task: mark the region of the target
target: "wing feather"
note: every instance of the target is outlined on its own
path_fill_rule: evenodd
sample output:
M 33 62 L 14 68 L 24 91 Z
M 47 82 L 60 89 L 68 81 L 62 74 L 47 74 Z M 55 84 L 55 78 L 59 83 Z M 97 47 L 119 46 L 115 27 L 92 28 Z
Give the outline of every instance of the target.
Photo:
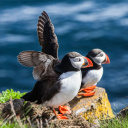
M 42 52 L 47 53 L 45 54 L 51 55 L 55 58 L 58 58 L 58 43 L 56 34 L 54 32 L 54 27 L 48 15 L 44 10 L 41 16 L 39 16 L 38 24 L 37 25 L 37 29 L 38 39 L 40 43 L 40 44 L 42 47 Z
M 56 63 L 56 59 L 54 58 L 50 55 L 48 55 L 42 52 L 30 51 L 24 51 L 22 52 L 18 55 L 18 59 L 19 63 L 25 66 L 30 67 L 34 67 L 33 70 L 33 75 L 34 79 L 39 80 L 44 79 L 49 76 L 55 76 L 56 74 L 55 70 L 53 69 L 55 68 L 53 68 Z
M 53 60 L 55 58 L 51 57 L 53 56 L 47 55 L 46 54 L 42 52 L 30 51 L 22 51 L 24 52 L 20 52 L 20 54 L 18 56 L 18 62 L 23 65 L 29 67 L 33 67 L 34 65 L 34 67 L 38 66 L 42 63 L 44 63 L 48 60 L 46 59 L 50 59 Z

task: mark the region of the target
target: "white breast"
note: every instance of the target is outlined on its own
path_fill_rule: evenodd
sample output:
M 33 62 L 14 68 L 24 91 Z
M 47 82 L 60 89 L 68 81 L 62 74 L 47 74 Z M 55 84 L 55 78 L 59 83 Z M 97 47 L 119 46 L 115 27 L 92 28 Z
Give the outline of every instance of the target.
M 83 84 L 84 82 L 84 87 L 83 85 L 84 88 L 90 86 L 96 85 L 101 79 L 103 74 L 103 66 L 101 69 L 97 70 L 90 70 L 83 79 L 82 82 Z
M 60 79 L 61 87 L 60 92 L 55 95 L 51 100 L 46 102 L 46 104 L 47 106 L 56 107 L 60 105 L 65 105 L 63 104 L 67 103 L 73 99 L 77 94 L 80 88 L 81 84 L 82 77 L 81 76 L 81 71 L 73 72 L 73 71 L 71 72 L 64 73 L 60 76 L 59 81 Z

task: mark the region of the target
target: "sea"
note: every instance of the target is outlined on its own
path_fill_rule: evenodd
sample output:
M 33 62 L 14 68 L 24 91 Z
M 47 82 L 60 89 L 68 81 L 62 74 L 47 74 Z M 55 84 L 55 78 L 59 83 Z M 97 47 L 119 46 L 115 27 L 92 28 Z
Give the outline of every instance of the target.
M 25 67 L 19 64 L 17 60 L 17 55 L 22 51 L 30 50 L 41 51 L 41 48 L 38 41 L 37 32 L 37 22 L 39 17 L 43 11 L 47 12 L 54 26 L 56 34 L 58 39 L 59 45 L 59 58 L 61 59 L 67 53 L 72 51 L 76 51 L 80 53 L 85 56 L 91 49 L 98 48 L 102 49 L 109 57 L 111 62 L 110 64 L 103 65 L 104 71 L 103 76 L 101 80 L 96 86 L 105 88 L 113 110 L 116 113 L 120 111 L 124 107 L 128 106 L 128 0 L 63 0 L 65 1 L 57 0 L 0 0 L 0 92 L 4 91 L 7 89 L 14 89 L 15 91 L 26 92 L 31 91 L 36 81 L 32 75 L 32 68 Z

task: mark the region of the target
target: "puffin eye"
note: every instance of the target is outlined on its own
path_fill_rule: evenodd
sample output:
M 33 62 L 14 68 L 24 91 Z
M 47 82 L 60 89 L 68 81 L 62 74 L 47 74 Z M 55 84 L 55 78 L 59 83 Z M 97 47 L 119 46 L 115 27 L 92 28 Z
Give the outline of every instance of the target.
M 81 60 L 81 58 L 74 58 L 75 63 L 76 62 L 80 62 Z
M 102 57 L 103 55 L 101 52 L 100 56 Z
M 81 58 L 78 58 L 78 61 L 81 61 Z
M 98 57 L 102 57 L 103 55 L 103 53 L 101 53 L 96 56 Z

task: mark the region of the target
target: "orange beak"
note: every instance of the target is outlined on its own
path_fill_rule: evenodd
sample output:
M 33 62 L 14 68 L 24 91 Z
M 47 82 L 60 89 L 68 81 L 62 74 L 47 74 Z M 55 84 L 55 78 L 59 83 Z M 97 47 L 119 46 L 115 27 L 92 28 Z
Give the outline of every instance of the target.
M 93 67 L 93 63 L 92 62 L 89 58 L 85 57 L 84 58 L 86 59 L 84 64 L 83 64 L 82 68 Z
M 110 64 L 110 60 L 107 54 L 106 53 L 106 58 L 104 62 L 101 64 Z

